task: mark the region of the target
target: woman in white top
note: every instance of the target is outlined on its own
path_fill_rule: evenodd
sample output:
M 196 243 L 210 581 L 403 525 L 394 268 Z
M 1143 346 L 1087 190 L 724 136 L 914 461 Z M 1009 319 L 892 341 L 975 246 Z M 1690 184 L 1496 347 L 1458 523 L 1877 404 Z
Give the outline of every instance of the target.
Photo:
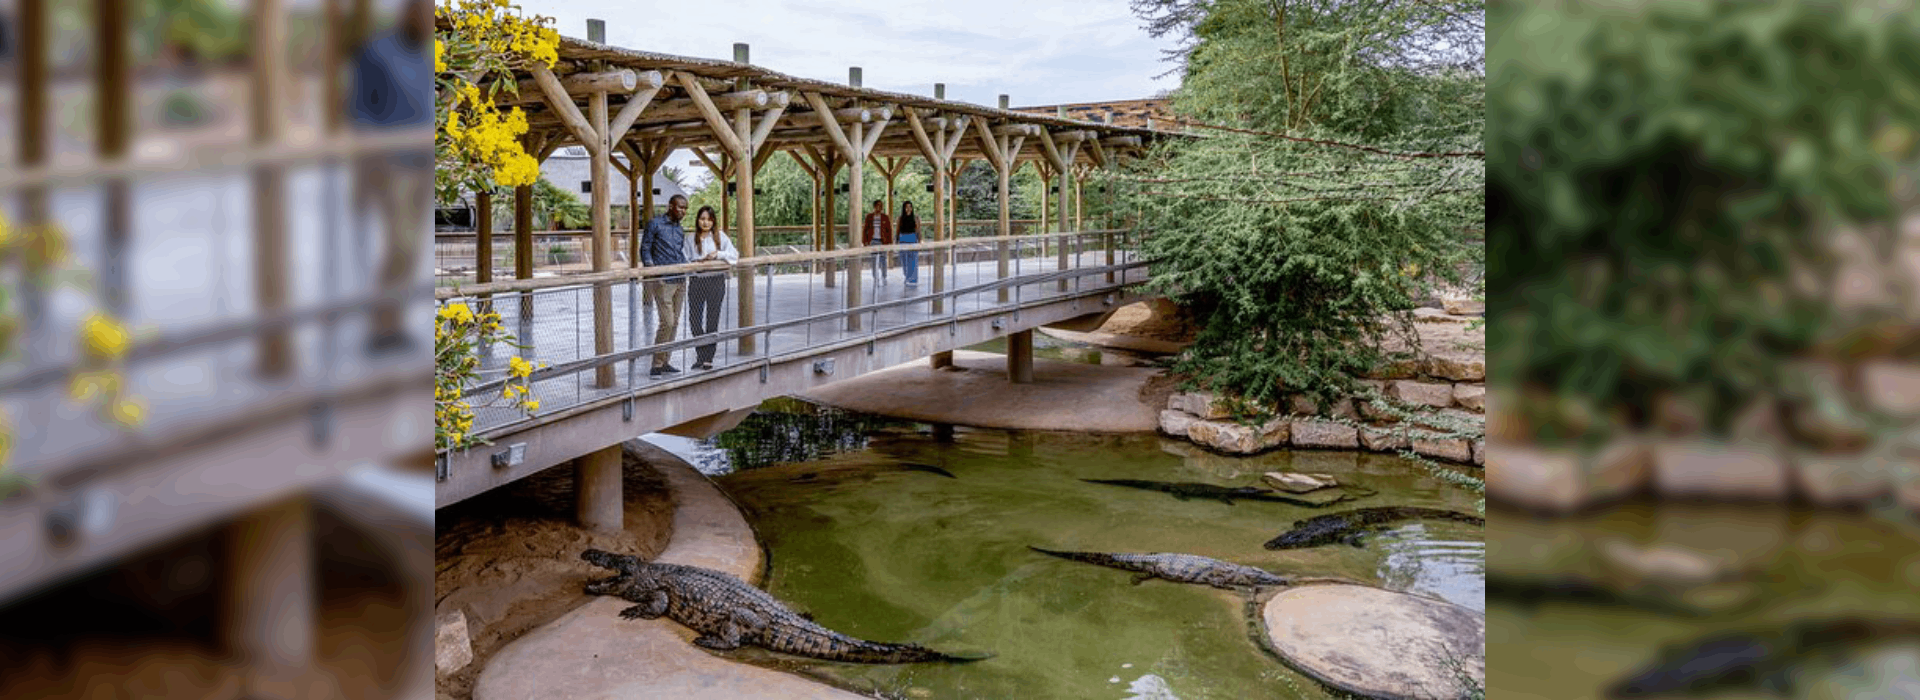
M 688 319 L 694 337 L 717 332 L 726 293 L 727 274 L 721 271 L 694 274 L 690 282 Z M 688 262 L 737 262 L 740 256 L 727 235 L 718 228 L 716 213 L 712 207 L 704 206 L 696 213 L 695 232 L 686 238 L 685 249 Z M 716 344 L 707 344 L 696 347 L 697 362 L 691 368 L 697 370 L 710 370 L 716 351 Z

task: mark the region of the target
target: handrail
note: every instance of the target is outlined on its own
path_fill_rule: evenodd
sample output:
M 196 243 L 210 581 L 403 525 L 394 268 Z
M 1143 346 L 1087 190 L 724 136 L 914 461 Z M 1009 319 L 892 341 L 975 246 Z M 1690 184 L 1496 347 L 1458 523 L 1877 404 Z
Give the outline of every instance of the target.
M 313 142 L 294 145 L 218 144 L 214 146 L 188 149 L 177 158 L 129 158 L 105 162 L 91 160 L 57 163 L 29 168 L 0 170 L 0 190 L 59 184 L 92 185 L 103 179 L 121 178 L 139 175 L 162 175 L 194 171 L 268 164 L 290 164 L 316 162 L 328 157 L 340 157 L 382 152 L 429 151 L 434 131 L 411 129 L 404 132 L 364 135 L 348 132 L 344 135 L 323 137 Z
M 1013 277 L 917 296 L 872 303 L 846 309 L 838 309 L 814 315 L 761 324 L 586 358 L 534 370 L 525 381 L 531 383 L 575 374 L 591 369 L 661 352 L 671 352 L 702 345 L 723 343 L 743 337 L 766 333 L 795 326 L 830 321 L 852 315 L 870 313 L 895 307 L 929 303 L 936 298 L 948 298 L 1011 287 L 1024 286 L 1133 268 L 1146 265 L 1148 261 L 1133 261 L 1125 263 L 1058 270 Z M 470 387 L 463 394 L 462 398 L 497 393 L 506 383 L 506 379 L 496 379 Z
M 563 229 L 559 230 L 531 231 L 532 236 L 565 236 L 574 237 L 589 236 L 593 234 L 592 229 Z M 756 232 L 768 231 L 779 232 L 805 232 L 814 229 L 809 225 L 755 225 Z M 461 238 L 474 238 L 478 236 L 478 231 L 434 231 L 434 237 Z M 964 219 L 953 222 L 958 225 L 998 225 L 998 219 Z M 1010 224 L 1038 224 L 1041 219 L 1010 219 Z M 512 239 L 513 231 L 494 231 L 492 235 L 499 239 Z M 630 233 L 632 229 L 616 227 L 612 229 L 612 233 Z M 843 231 L 849 227 L 844 223 L 834 223 L 836 230 Z
M 928 302 L 932 296 L 923 296 L 831 312 L 805 318 L 712 334 L 572 361 L 561 365 L 536 370 L 526 381 L 532 382 L 577 374 L 602 366 L 615 364 L 659 352 L 666 352 L 711 343 L 718 343 L 748 335 L 763 333 L 782 327 L 805 323 L 814 323 L 853 313 L 865 313 L 889 306 Z M 1042 283 L 1062 278 L 1090 276 L 1147 266 L 1151 261 L 1138 260 L 1109 266 L 1078 268 L 1003 280 L 975 286 L 988 289 L 1013 283 L 1021 285 Z M 1020 302 L 1013 302 L 967 313 L 933 317 L 886 330 L 888 334 L 949 322 L 957 318 L 973 318 L 1001 313 L 1010 308 L 1019 308 L 1058 301 L 1058 296 Z M 558 409 L 546 416 L 515 420 L 482 429 L 475 434 L 484 437 L 529 421 L 564 413 L 613 395 L 584 401 Z M 463 396 L 473 396 L 498 391 L 506 382 L 501 378 L 469 389 Z M 817 352 L 823 348 L 808 349 L 761 361 L 770 362 Z M 974 293 L 982 289 L 948 291 L 942 294 Z M 851 338 L 839 342 L 865 342 L 864 338 Z M 626 395 L 637 395 L 648 392 L 637 390 Z M 1125 283 L 1114 283 L 1113 287 L 1124 287 Z M 825 348 L 838 345 L 830 342 Z
M 691 273 L 732 271 L 736 268 L 860 258 L 871 254 L 906 251 L 937 250 L 963 246 L 1127 232 L 1131 229 L 1103 229 L 1097 230 L 954 239 L 945 241 L 860 247 L 833 251 L 818 251 L 743 258 L 737 263 L 714 262 L 630 268 L 547 278 L 507 280 L 469 286 L 440 287 L 436 289 L 435 298 L 440 301 L 511 292 L 524 292 L 552 288 L 592 285 L 630 280 L 674 276 Z

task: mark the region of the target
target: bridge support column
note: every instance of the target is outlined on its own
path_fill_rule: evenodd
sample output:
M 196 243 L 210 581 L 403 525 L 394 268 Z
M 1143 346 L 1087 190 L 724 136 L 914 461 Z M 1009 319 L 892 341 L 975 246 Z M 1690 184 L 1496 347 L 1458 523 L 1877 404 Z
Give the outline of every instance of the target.
M 951 351 L 936 352 L 930 357 L 931 369 L 938 369 L 951 366 L 953 365 L 953 355 Z
M 622 491 L 623 454 L 621 446 L 617 444 L 576 459 L 574 463 L 575 475 L 576 517 L 580 525 L 587 529 L 605 533 L 618 532 L 624 528 L 624 497 Z
M 226 525 L 226 588 L 223 610 L 222 632 L 228 653 L 236 655 L 244 668 L 241 694 L 250 698 L 296 698 L 295 682 L 311 663 L 316 645 L 316 588 L 311 516 L 308 500 L 298 497 L 242 515 Z
M 1033 381 L 1033 330 L 1024 330 L 1011 334 L 1008 338 L 1007 361 L 1009 378 L 1013 383 L 1028 384 Z

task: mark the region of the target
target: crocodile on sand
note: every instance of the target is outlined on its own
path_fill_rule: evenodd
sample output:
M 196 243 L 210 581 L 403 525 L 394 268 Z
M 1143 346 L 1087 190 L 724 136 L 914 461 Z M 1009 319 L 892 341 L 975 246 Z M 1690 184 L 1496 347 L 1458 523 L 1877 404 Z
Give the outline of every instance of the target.
M 913 644 L 893 644 L 861 640 L 829 630 L 796 613 L 770 595 L 733 576 L 718 571 L 682 565 L 649 563 L 633 556 L 587 548 L 580 557 L 591 564 L 618 572 L 616 576 L 591 582 L 586 587 L 587 594 L 619 596 L 638 604 L 620 611 L 624 619 L 653 619 L 665 616 L 701 634 L 692 643 L 704 648 L 723 651 L 750 644 L 778 652 L 831 661 L 878 664 L 979 661 L 993 655 L 951 655 Z
M 1607 688 L 1609 698 L 1695 696 L 1731 690 L 1762 689 L 1781 698 L 1795 696 L 1795 678 L 1811 662 L 1850 658 L 1864 648 L 1882 643 L 1920 641 L 1920 620 L 1849 618 L 1802 620 L 1767 630 L 1723 632 L 1663 647 L 1649 665 Z
M 1199 482 L 1169 482 L 1125 479 L 1111 480 L 1081 479 L 1090 483 L 1111 485 L 1164 492 L 1182 501 L 1194 498 L 1217 500 L 1232 506 L 1234 500 L 1246 500 L 1280 502 L 1310 508 L 1319 508 L 1354 499 L 1351 495 L 1343 495 L 1339 498 L 1322 502 L 1311 501 L 1278 495 L 1274 490 L 1254 487 L 1226 487 Z
M 1271 550 L 1307 548 L 1344 542 L 1355 547 L 1362 547 L 1366 536 L 1381 529 L 1387 524 L 1406 520 L 1435 519 L 1452 520 L 1480 526 L 1486 525 L 1484 518 L 1451 511 L 1417 507 L 1374 507 L 1356 509 L 1295 521 L 1294 528 L 1265 543 L 1265 548 Z
M 1154 578 L 1183 583 L 1201 584 L 1230 590 L 1270 586 L 1282 586 L 1319 582 L 1358 583 L 1347 579 L 1327 578 L 1303 578 L 1283 576 L 1261 569 L 1196 555 L 1172 553 L 1133 554 L 1057 551 L 1028 546 L 1033 551 L 1064 559 L 1137 572 L 1132 582 L 1137 585 Z

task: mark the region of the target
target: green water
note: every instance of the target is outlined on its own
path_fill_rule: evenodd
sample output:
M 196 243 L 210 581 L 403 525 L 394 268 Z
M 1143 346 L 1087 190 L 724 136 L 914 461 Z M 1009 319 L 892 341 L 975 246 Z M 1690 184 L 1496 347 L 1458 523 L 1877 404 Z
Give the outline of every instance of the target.
M 1622 572 L 1600 553 L 1607 540 L 1645 545 L 1664 543 L 1737 556 L 1749 574 L 1727 583 L 1670 588 L 1672 596 L 1698 603 L 1723 601 L 1720 615 L 1692 620 L 1641 609 L 1552 603 L 1530 610 L 1503 600 L 1493 600 L 1488 611 L 1489 686 L 1502 698 L 1587 700 L 1605 697 L 1605 688 L 1640 669 L 1660 646 L 1730 629 L 1762 628 L 1792 619 L 1844 616 L 1920 618 L 1920 539 L 1868 514 L 1796 509 L 1783 506 L 1642 503 L 1572 519 L 1537 522 L 1515 513 L 1490 512 L 1489 535 L 1500 543 L 1487 564 L 1492 574 L 1576 573 L 1584 577 L 1619 580 Z M 1795 697 L 1816 699 L 1917 697 L 1913 679 L 1920 678 L 1920 650 L 1892 640 L 1884 648 L 1864 647 L 1856 660 L 1830 667 L 1810 666 Z M 1708 696 L 1715 698 L 1774 698 L 1752 690 Z
M 717 482 L 742 506 L 770 554 L 769 591 L 832 629 L 870 640 L 919 642 L 946 651 L 991 651 L 997 657 L 974 664 L 870 666 L 755 656 L 758 660 L 865 693 L 911 698 L 1326 698 L 1334 695 L 1264 652 L 1253 637 L 1244 598 L 1231 592 L 1161 581 L 1130 585 L 1130 573 L 1039 556 L 1026 546 L 1103 551 L 1194 553 L 1293 574 L 1341 576 L 1438 596 L 1483 611 L 1484 538 L 1477 528 L 1456 524 L 1408 523 L 1358 549 L 1344 546 L 1270 553 L 1259 545 L 1298 519 L 1325 512 L 1280 503 L 1179 501 L 1165 494 L 1082 482 L 1082 478 L 1128 478 L 1254 486 L 1265 470 L 1329 472 L 1380 495 L 1339 506 L 1416 505 L 1473 512 L 1475 497 L 1396 457 L 1354 453 L 1276 453 L 1248 459 L 1221 458 L 1156 436 L 1102 436 L 969 430 L 935 431 L 931 425 L 893 424 L 846 429 L 862 435 L 823 457 L 773 464 L 727 461 Z M 735 433 L 706 444 L 796 441 L 792 415 L 808 413 L 789 406 L 787 417 L 756 416 Z M 958 478 L 902 468 L 919 463 L 947 469 Z

